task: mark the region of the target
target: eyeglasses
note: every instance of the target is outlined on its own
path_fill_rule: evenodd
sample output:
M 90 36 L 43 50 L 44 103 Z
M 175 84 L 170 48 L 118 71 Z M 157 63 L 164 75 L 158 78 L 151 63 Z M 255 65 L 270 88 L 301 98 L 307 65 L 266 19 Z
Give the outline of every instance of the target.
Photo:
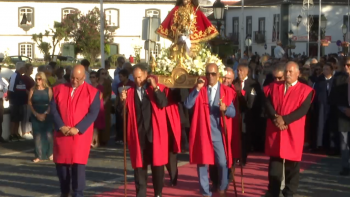
M 82 81 L 84 79 L 82 78 L 77 78 L 71 77 L 71 80 L 74 81 Z
M 208 76 L 210 75 L 214 77 L 218 74 L 214 72 L 207 72 L 205 73 L 207 77 Z
M 90 78 L 96 78 L 96 76 L 90 76 Z
M 350 64 L 344 64 L 348 67 L 350 67 Z
M 43 78 L 37 78 L 34 80 L 39 81 L 43 80 L 41 79 Z

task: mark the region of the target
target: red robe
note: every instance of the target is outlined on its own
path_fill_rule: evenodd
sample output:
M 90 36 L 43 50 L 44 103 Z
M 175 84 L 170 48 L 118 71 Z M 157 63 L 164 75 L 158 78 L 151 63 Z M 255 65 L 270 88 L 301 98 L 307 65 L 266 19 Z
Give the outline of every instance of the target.
M 166 112 L 165 108 L 159 109 L 155 102 L 154 91 L 153 86 L 149 86 L 145 91 L 149 98 L 151 102 L 152 110 L 152 118 L 153 140 L 153 166 L 160 166 L 164 165 L 168 163 L 168 137 L 166 117 Z M 135 100 L 134 102 L 135 94 L 135 87 L 133 86 L 127 90 L 127 97 L 126 102 L 128 114 L 127 120 L 128 124 L 127 131 L 127 139 L 131 162 L 134 169 L 143 167 L 143 163 L 142 156 L 139 139 L 135 109 Z M 164 91 L 164 86 L 159 84 L 160 91 Z
M 179 113 L 178 109 L 178 105 L 176 102 L 172 101 L 170 91 L 172 91 L 168 88 L 165 89 L 168 100 L 168 106 L 164 109 L 166 109 L 166 113 L 170 123 L 171 127 L 175 140 L 173 151 L 175 153 L 180 153 L 181 151 L 181 122 Z
M 96 88 L 86 83 L 84 83 L 76 89 L 73 98 L 71 97 L 71 93 L 73 89 L 70 84 L 59 84 L 53 88 L 53 98 L 57 105 L 57 109 L 61 116 L 63 122 L 65 126 L 75 127 L 86 115 L 89 111 L 89 107 L 92 103 L 98 91 Z M 54 162 L 61 164 L 82 164 L 86 165 L 89 157 L 91 143 L 92 141 L 94 124 L 92 123 L 88 129 L 82 134 L 78 134 L 73 136 L 64 136 L 62 132 L 56 131 L 54 133 L 54 143 L 53 147 L 54 157 Z
M 191 164 L 207 164 L 214 165 L 214 152 L 213 145 L 211 137 L 210 122 L 209 103 L 208 99 L 207 86 L 204 86 L 200 91 L 193 108 L 193 116 L 190 131 L 189 145 L 190 161 Z M 232 119 L 226 116 L 225 117 L 227 126 L 228 142 L 229 147 L 227 148 L 226 139 L 222 116 L 220 120 L 221 124 L 223 141 L 227 160 L 227 166 L 230 168 L 232 165 L 231 141 L 232 137 Z M 232 100 L 232 94 L 229 88 L 221 84 L 220 85 L 220 97 L 227 107 L 231 104 Z M 197 91 L 195 88 L 191 91 Z
M 205 15 L 199 10 L 201 9 L 194 8 L 195 11 L 196 9 L 196 17 L 195 28 L 190 36 L 191 43 L 195 43 L 207 41 L 215 37 L 219 34 L 215 27 L 214 27 Z M 178 15 L 178 12 L 179 6 L 175 6 L 167 16 L 160 26 L 156 31 L 157 34 L 172 41 L 172 42 L 175 40 L 175 36 L 176 28 L 174 24 L 174 21 Z
M 231 145 L 232 149 L 232 157 L 236 159 L 239 159 L 241 156 L 241 133 L 239 121 L 241 120 L 241 115 L 239 110 L 239 102 L 237 98 L 236 100 L 237 95 L 234 85 L 231 85 L 232 90 L 233 94 L 233 101 L 236 111 L 236 115 L 233 119 L 232 117 L 233 122 L 232 127 L 232 141 Z
M 288 129 L 283 131 L 279 130 L 269 118 L 267 121 L 266 137 L 265 146 L 265 152 L 268 156 L 277 157 L 293 161 L 301 161 L 302 154 L 303 150 L 304 140 L 305 124 L 305 120 L 306 116 L 304 116 L 296 121 L 288 125 Z M 282 115 L 287 115 L 296 110 L 305 100 L 313 89 L 305 84 L 299 82 L 295 85 L 289 88 L 285 95 L 284 93 L 285 83 L 283 82 L 274 82 L 264 88 L 264 92 L 266 97 L 271 97 L 272 104 L 277 114 Z

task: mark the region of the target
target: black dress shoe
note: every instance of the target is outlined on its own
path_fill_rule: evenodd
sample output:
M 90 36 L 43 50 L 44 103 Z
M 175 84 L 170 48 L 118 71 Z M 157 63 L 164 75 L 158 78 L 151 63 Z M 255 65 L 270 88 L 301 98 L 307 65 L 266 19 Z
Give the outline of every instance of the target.
M 348 168 L 344 168 L 340 173 L 339 171 L 339 175 L 344 176 L 348 176 L 350 173 L 350 169 Z

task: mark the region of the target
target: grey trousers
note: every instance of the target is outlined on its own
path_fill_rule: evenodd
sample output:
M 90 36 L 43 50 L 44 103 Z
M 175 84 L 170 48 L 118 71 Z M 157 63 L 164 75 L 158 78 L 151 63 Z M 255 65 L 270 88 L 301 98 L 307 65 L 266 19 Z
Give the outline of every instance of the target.
M 349 169 L 349 137 L 348 132 L 340 132 L 340 137 L 341 153 L 341 160 L 343 170 L 345 168 Z

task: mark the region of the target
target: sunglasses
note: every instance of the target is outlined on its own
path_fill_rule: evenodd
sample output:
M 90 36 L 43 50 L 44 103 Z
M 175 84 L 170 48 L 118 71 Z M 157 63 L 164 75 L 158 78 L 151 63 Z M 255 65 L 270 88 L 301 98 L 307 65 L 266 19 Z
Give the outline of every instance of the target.
M 39 81 L 43 80 L 41 79 L 43 78 L 37 78 L 34 80 Z
M 344 64 L 348 67 L 350 67 L 350 64 Z
M 218 74 L 214 72 L 207 72 L 205 73 L 207 77 L 208 76 L 210 75 L 214 77 Z
M 274 77 L 275 79 L 282 80 L 283 78 L 283 76 L 279 76 L 281 77 Z

